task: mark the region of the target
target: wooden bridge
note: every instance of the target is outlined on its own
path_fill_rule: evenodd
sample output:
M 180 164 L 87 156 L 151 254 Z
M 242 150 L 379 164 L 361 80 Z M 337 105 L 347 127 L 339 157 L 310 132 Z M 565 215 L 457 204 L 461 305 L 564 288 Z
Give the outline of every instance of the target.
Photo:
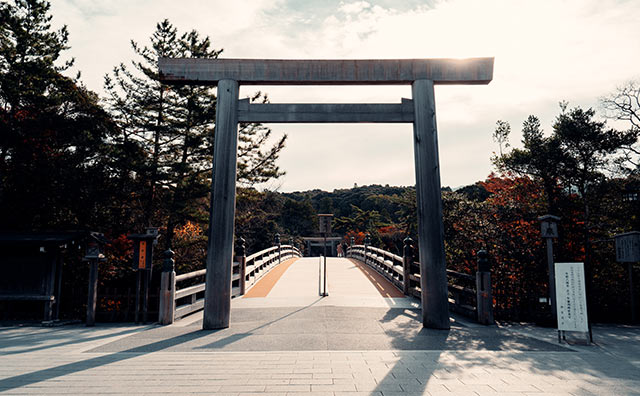
M 245 257 L 242 243 L 232 265 L 232 289 L 233 306 L 241 308 L 262 308 L 325 305 L 349 307 L 421 308 L 420 266 L 413 258 L 410 239 L 406 239 L 403 257 L 373 246 L 352 244 L 346 250 L 346 257 L 328 258 L 325 266 L 322 257 L 302 257 L 299 249 L 291 245 L 277 245 Z M 168 253 L 165 263 L 161 285 L 159 323 L 170 324 L 204 308 L 205 283 L 206 269 L 178 275 L 173 270 L 173 260 Z M 490 276 L 487 268 L 480 268 L 475 276 L 448 270 L 449 309 L 474 321 L 484 324 L 493 324 Z M 324 289 L 325 269 L 328 296 L 320 298 Z M 482 258 L 478 263 L 482 266 Z

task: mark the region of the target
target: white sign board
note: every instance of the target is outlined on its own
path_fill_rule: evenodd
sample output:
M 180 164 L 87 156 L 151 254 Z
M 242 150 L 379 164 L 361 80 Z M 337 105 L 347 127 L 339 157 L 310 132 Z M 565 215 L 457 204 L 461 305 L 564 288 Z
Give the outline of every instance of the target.
M 584 263 L 555 263 L 555 273 L 556 295 L 557 314 L 558 330 L 582 332 L 588 332 L 588 325 L 585 284 L 584 267 Z

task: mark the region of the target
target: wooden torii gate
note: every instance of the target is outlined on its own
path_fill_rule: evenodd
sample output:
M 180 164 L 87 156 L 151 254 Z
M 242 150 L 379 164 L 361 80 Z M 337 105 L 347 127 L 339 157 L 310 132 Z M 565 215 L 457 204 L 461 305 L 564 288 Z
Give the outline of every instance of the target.
M 421 276 L 422 321 L 425 327 L 443 329 L 450 328 L 443 234 L 441 193 L 435 110 L 434 84 L 489 84 L 493 75 L 493 58 L 453 59 L 351 60 L 297 60 L 162 58 L 159 63 L 161 81 L 172 84 L 217 85 L 217 105 L 214 144 L 210 230 L 208 247 L 204 317 L 203 329 L 214 329 L 229 327 L 234 226 L 237 156 L 238 122 L 291 123 L 413 123 L 418 222 L 419 256 Z M 248 99 L 239 100 L 238 96 L 240 84 L 251 85 L 412 85 L 412 100 L 405 99 L 399 104 L 250 104 Z

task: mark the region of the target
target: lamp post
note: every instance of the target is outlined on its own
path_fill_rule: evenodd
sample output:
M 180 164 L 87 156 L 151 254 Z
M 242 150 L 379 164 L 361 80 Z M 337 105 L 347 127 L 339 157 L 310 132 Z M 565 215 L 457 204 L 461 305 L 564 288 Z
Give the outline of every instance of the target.
M 555 283 L 555 274 L 553 252 L 553 239 L 558 237 L 557 223 L 561 218 L 550 214 L 538 217 L 541 222 L 541 232 L 542 236 L 546 241 L 547 258 L 549 281 L 549 303 L 551 307 L 552 321 L 557 320 L 556 300 Z

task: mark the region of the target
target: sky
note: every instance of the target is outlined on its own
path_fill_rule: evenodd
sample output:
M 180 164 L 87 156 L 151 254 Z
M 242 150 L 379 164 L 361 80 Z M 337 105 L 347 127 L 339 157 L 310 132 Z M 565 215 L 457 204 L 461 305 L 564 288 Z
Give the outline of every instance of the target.
M 103 77 L 121 62 L 129 63 L 134 57 L 129 41 L 146 44 L 157 22 L 167 18 L 182 32 L 194 29 L 211 38 L 214 48 L 224 48 L 221 58 L 305 59 L 359 59 L 495 57 L 493 81 L 487 86 L 435 86 L 441 176 L 441 185 L 455 188 L 484 180 L 492 170 L 490 157 L 498 148 L 491 138 L 497 120 L 508 121 L 512 127 L 511 144 L 519 146 L 521 124 L 529 114 L 538 116 L 546 132 L 550 131 L 561 101 L 568 101 L 570 106 L 594 107 L 603 116 L 598 100 L 631 79 L 640 79 L 640 0 L 377 0 L 357 1 L 323 0 L 52 0 L 53 27 L 66 24 L 70 32 L 69 56 L 73 57 L 87 87 L 99 94 L 103 92 Z M 286 192 L 316 189 L 331 190 L 369 184 L 415 185 L 412 124 L 270 124 L 276 135 L 288 134 L 288 140 L 278 162 L 287 175 L 260 187 Z M 246 97 L 258 90 L 268 93 L 272 103 L 399 103 L 402 98 L 411 98 L 410 86 L 341 87 L 241 86 L 240 97 Z M 610 123 L 621 128 L 624 124 Z

